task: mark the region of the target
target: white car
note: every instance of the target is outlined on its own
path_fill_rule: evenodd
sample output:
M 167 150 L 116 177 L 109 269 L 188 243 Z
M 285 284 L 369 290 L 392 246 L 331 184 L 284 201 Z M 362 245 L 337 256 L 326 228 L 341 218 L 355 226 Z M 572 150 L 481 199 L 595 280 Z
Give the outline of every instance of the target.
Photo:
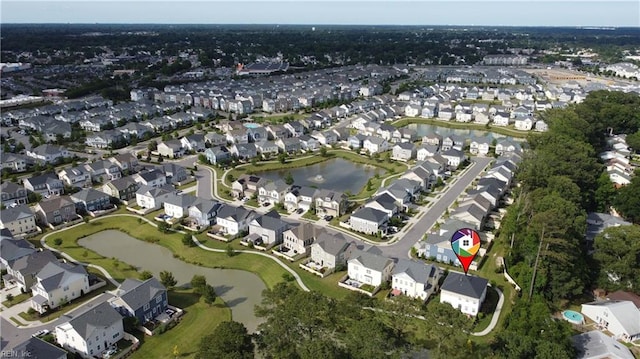
M 32 337 L 41 337 L 49 334 L 50 332 L 49 330 L 43 329 L 44 330 L 40 330 L 33 334 Z

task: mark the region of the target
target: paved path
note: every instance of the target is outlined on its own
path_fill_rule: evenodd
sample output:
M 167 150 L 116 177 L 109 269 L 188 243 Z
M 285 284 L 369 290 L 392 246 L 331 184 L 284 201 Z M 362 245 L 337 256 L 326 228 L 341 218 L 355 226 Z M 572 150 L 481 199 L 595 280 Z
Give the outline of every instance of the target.
M 499 298 L 497 305 L 490 323 L 485 329 L 479 332 L 472 333 L 472 335 L 477 336 L 484 336 L 490 333 L 496 326 L 499 319 L 504 302 L 504 296 L 501 290 L 496 287 L 492 287 L 498 292 Z

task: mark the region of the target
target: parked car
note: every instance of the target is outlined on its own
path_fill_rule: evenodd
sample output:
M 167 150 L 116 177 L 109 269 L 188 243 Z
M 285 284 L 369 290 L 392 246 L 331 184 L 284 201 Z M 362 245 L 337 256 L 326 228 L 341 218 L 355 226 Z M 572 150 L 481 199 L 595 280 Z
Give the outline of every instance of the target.
M 268 202 L 267 202 L 263 203 L 264 208 L 265 207 L 267 207 L 271 204 Z
M 303 213 L 303 209 L 301 208 L 300 208 L 296 210 L 296 213 L 299 214 Z
M 31 336 L 36 337 L 41 337 L 49 334 L 50 332 L 49 330 L 43 329 L 38 331 Z
M 334 217 L 332 215 L 328 215 L 324 217 L 325 221 L 331 221 Z

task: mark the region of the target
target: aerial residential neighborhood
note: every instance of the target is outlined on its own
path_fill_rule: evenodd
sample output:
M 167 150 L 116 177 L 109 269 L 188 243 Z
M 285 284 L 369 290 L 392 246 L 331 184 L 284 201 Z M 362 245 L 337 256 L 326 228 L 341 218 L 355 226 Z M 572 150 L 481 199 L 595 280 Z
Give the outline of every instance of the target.
M 639 190 L 640 140 L 638 57 L 633 28 L 620 33 L 597 29 L 590 38 L 573 28 L 561 30 L 570 46 L 559 45 L 541 29 L 496 30 L 398 27 L 373 31 L 348 27 L 331 30 L 289 25 L 262 31 L 262 27 L 175 27 L 183 40 L 170 36 L 164 26 L 47 26 L 59 39 L 36 27 L 3 24 L 1 124 L 2 152 L 0 231 L 2 358 L 123 358 L 296 357 L 363 358 L 385 357 L 448 358 L 457 346 L 465 356 L 508 358 L 639 358 L 640 346 Z M 461 228 L 478 234 L 477 252 L 466 264 L 452 241 Z M 15 40 L 22 37 L 53 42 L 47 49 Z M 351 52 L 351 44 L 370 40 L 370 48 Z M 605 52 L 597 35 L 613 40 Z M 432 50 L 412 37 L 428 39 Z M 244 31 L 254 42 L 238 37 Z

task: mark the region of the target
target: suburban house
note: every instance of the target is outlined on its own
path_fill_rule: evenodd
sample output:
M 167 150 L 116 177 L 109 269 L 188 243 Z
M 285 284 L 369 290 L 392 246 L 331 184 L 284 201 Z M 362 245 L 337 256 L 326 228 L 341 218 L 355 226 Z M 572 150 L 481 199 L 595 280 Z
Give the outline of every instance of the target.
M 162 142 L 157 145 L 157 151 L 159 155 L 170 158 L 178 158 L 184 156 L 184 148 L 182 147 L 182 143 L 178 140 L 170 140 Z
M 470 145 L 470 153 L 474 155 L 482 155 L 484 156 L 488 154 L 490 149 L 490 142 L 488 138 L 475 138 L 471 140 Z
M 24 355 L 29 358 L 37 359 L 41 358 L 46 359 L 67 359 L 67 352 L 64 350 L 42 339 L 34 337 L 30 337 L 29 339 L 9 349 L 2 350 L 6 353 L 16 353 L 16 355 Z M 2 359 L 8 359 L 12 357 L 11 355 L 6 355 L 2 354 Z
M 56 174 L 52 173 L 46 173 L 44 174 L 23 179 L 23 184 L 24 188 L 31 192 L 36 193 L 46 198 L 53 196 L 57 196 L 63 194 L 64 190 L 64 185 L 62 181 L 58 178 Z
M 288 191 L 290 187 L 284 181 L 280 180 L 270 181 L 265 184 L 258 189 L 258 201 L 261 203 L 279 203 L 283 202 Z
M 237 144 L 233 144 L 228 147 L 228 149 L 232 156 L 242 160 L 247 160 L 256 157 L 258 152 L 256 147 L 254 143 L 239 143 Z
M 423 161 L 430 157 L 432 157 L 439 152 L 439 147 L 436 145 L 422 144 L 417 148 L 416 153 L 416 159 L 419 161 Z
M 323 231 L 318 236 L 315 242 L 311 246 L 311 260 L 322 268 L 327 268 L 331 270 L 335 269 L 336 267 L 345 266 L 347 261 L 351 256 L 352 252 L 356 247 L 354 243 L 347 241 L 342 234 L 331 235 Z
M 515 152 L 520 152 L 521 150 L 521 146 L 517 143 L 511 140 L 507 139 L 501 139 L 497 141 L 495 151 L 496 154 L 499 155 L 507 154 Z
M 443 138 L 442 136 L 434 133 L 432 133 L 426 135 L 422 137 L 422 144 L 426 144 L 436 146 L 439 148 L 442 144 Z
M 254 144 L 258 153 L 260 153 L 263 158 L 265 158 L 268 156 L 277 155 L 279 150 L 279 148 L 274 141 L 266 140 L 262 140 L 260 141 L 259 141 Z
M 596 328 L 610 332 L 615 339 L 627 342 L 632 342 L 640 338 L 640 311 L 632 301 L 614 301 L 591 302 L 582 305 L 581 312 L 588 318 L 595 322 Z
M 337 217 L 342 215 L 345 213 L 347 205 L 347 197 L 344 193 L 340 192 L 321 189 L 316 194 L 315 202 L 316 214 L 319 216 L 331 215 Z
M 615 339 L 597 330 L 593 330 L 588 332 L 576 335 L 572 337 L 572 343 L 576 351 L 576 359 L 634 359 L 634 356 L 626 346 L 622 345 Z
M 414 144 L 410 142 L 400 142 L 402 143 L 397 143 L 393 146 L 392 153 L 392 158 L 403 161 L 408 161 L 412 159 L 416 156 L 416 148 Z
M 450 218 L 456 219 L 472 224 L 471 228 L 477 230 L 482 230 L 484 226 L 487 214 L 487 213 L 483 208 L 473 202 L 468 204 L 463 204 L 457 208 L 451 213 Z
M 293 211 L 297 209 L 301 209 L 305 211 L 310 209 L 316 195 L 317 189 L 309 187 L 296 186 L 294 184 L 286 194 L 284 198 L 284 202 L 285 208 L 289 211 Z
M 62 159 L 71 157 L 69 153 L 65 147 L 54 145 L 44 144 L 26 151 L 26 155 L 31 158 L 36 162 L 43 164 L 56 164 L 62 160 Z
M 282 243 L 284 232 L 289 229 L 290 224 L 282 220 L 277 211 L 272 210 L 265 214 L 255 217 L 249 224 L 249 234 L 257 235 L 260 239 L 260 242 L 255 244 L 260 244 L 265 246 L 276 245 Z
M 347 262 L 347 269 L 349 279 L 353 280 L 376 287 L 389 280 L 394 264 L 393 260 L 373 253 L 359 250 L 354 250 L 351 257 Z
M 5 269 L 9 266 L 9 263 L 12 263 L 16 260 L 23 257 L 35 252 L 36 250 L 29 242 L 23 239 L 14 239 L 11 235 L 6 233 L 2 233 L 0 240 L 0 268 Z
M 26 171 L 27 167 L 27 157 L 19 154 L 8 153 L 2 152 L 0 155 L 0 164 L 2 169 L 7 169 L 13 173 L 18 172 L 22 172 Z
M 259 189 L 267 183 L 267 180 L 257 176 L 251 175 L 246 175 L 242 174 L 237 180 L 232 183 L 232 196 L 236 198 L 241 198 L 245 197 L 250 198 L 255 194 L 257 197 Z
M 123 177 L 119 166 L 108 160 L 103 160 L 101 161 L 96 161 L 89 164 L 85 164 L 85 169 L 90 173 L 92 182 L 102 183 Z
M 227 144 L 227 141 L 226 136 L 214 132 L 210 132 L 204 135 L 205 144 L 208 144 L 214 147 L 217 146 L 222 146 Z
M 105 193 L 110 196 L 122 201 L 127 201 L 135 199 L 137 190 L 141 187 L 131 176 L 127 176 L 108 182 L 101 187 L 101 191 Z
M 136 197 L 136 205 L 144 209 L 158 209 L 163 207 L 165 200 L 176 191 L 172 186 L 167 185 L 159 188 L 155 188 L 150 186 L 143 185 L 138 188 L 135 195 Z
M 9 230 L 12 235 L 19 235 L 29 233 L 37 230 L 36 218 L 30 207 L 26 205 L 19 205 L 14 207 L 10 207 L 0 211 L 0 228 Z
M 386 212 L 368 207 L 363 207 L 351 215 L 349 220 L 351 229 L 355 231 L 364 233 L 366 234 L 375 235 L 384 230 L 384 226 L 389 218 Z
M 130 153 L 121 153 L 107 159 L 114 164 L 119 167 L 120 170 L 124 173 L 130 174 L 136 171 L 139 165 L 138 159 Z
M 282 247 L 286 248 L 294 253 L 294 255 L 307 254 L 310 247 L 318 236 L 322 231 L 312 224 L 308 223 L 301 223 L 299 226 L 288 229 L 283 234 L 283 242 Z
M 36 275 L 36 282 L 31 288 L 33 295 L 31 299 L 31 307 L 41 314 L 82 296 L 89 292 L 89 282 L 88 275 L 85 269 L 82 265 L 72 265 L 68 263 L 64 263 L 53 261 L 45 265 Z
M 397 205 L 395 200 L 392 196 L 387 193 L 384 193 L 377 196 L 366 203 L 365 203 L 364 207 L 368 208 L 372 208 L 386 213 L 387 217 L 390 218 L 397 214 L 399 209 L 398 205 Z
M 200 152 L 204 151 L 205 147 L 205 140 L 203 134 L 194 134 L 185 136 L 180 139 L 182 147 L 189 151 Z
M 205 228 L 215 224 L 215 218 L 219 209 L 220 209 L 221 205 L 219 202 L 212 200 L 198 198 L 188 209 L 188 218 L 195 221 L 196 225 Z
M 371 154 L 381 152 L 388 150 L 388 142 L 384 139 L 379 137 L 369 136 L 363 142 L 363 148 Z
M 8 263 L 7 268 L 7 273 L 3 278 L 3 282 L 7 288 L 12 283 L 16 284 L 23 293 L 28 292 L 35 283 L 37 274 L 47 263 L 58 261 L 52 251 L 46 250 L 36 251 Z
M 165 214 L 171 217 L 176 218 L 180 218 L 185 217 L 188 213 L 188 208 L 196 202 L 198 198 L 190 194 L 186 194 L 178 195 L 172 193 L 165 198 L 163 203 L 164 209 Z
M 440 303 L 448 303 L 465 314 L 473 316 L 477 315 L 486 296 L 488 281 L 484 278 L 468 275 L 462 273 L 450 271 L 443 283 L 441 287 Z
M 174 163 L 165 163 L 162 167 L 162 172 L 164 172 L 165 178 L 166 183 L 170 184 L 182 182 L 186 180 L 188 176 L 185 168 L 181 166 Z M 161 178 L 159 182 L 162 182 Z
M 6 207 L 14 207 L 21 204 L 27 204 L 28 199 L 27 196 L 27 189 L 16 184 L 10 181 L 3 181 L 0 187 L 0 193 L 2 200 L 2 205 Z
M 229 235 L 237 235 L 248 230 L 249 224 L 256 216 L 255 212 L 242 206 L 238 207 L 224 204 L 219 210 L 216 219 L 216 226 L 219 226 L 222 232 Z
M 286 153 L 294 153 L 301 150 L 301 144 L 299 139 L 297 138 L 279 138 L 275 140 L 275 144 L 277 145 L 281 152 Z
M 73 187 L 79 187 L 81 188 L 90 186 L 92 183 L 91 178 L 91 174 L 82 166 L 74 166 L 76 167 L 66 168 L 61 170 L 58 174 L 59 179 L 63 181 L 67 185 Z
M 69 196 L 61 196 L 45 200 L 40 202 L 34 206 L 34 211 L 39 222 L 45 225 L 57 225 L 77 219 L 80 217 L 76 214 L 76 206 Z
M 70 319 L 66 322 L 55 327 L 55 336 L 57 343 L 64 348 L 75 352 L 84 358 L 88 358 L 101 357 L 103 353 L 107 351 L 109 347 L 115 344 L 124 337 L 123 317 L 105 301 Z M 61 318 L 69 318 L 64 316 Z
M 204 155 L 209 163 L 216 165 L 220 164 L 225 163 L 231 160 L 231 153 L 226 147 L 222 146 L 218 146 L 214 147 L 208 148 L 204 151 Z
M 112 207 L 109 195 L 101 191 L 96 190 L 92 188 L 87 188 L 75 193 L 70 195 L 70 199 L 76 204 L 77 211 L 81 213 L 85 211 L 89 212 L 93 212 L 107 209 Z
M 140 324 L 144 324 L 151 320 L 160 314 L 164 313 L 168 306 L 167 290 L 154 276 L 144 281 L 128 278 L 123 281 L 114 292 L 115 296 L 107 302 L 124 317 L 136 317 Z
M 158 169 L 153 169 L 151 170 L 145 171 L 137 173 L 131 176 L 133 179 L 135 181 L 141 185 L 144 185 L 154 187 L 161 187 L 167 184 L 167 179 L 165 173 L 164 173 Z
M 348 137 L 347 141 L 350 148 L 354 148 L 355 149 L 363 147 L 363 143 L 367 138 L 367 137 L 361 134 L 356 134 L 349 137 Z
M 395 296 L 398 295 L 403 295 L 425 301 L 436 291 L 441 273 L 440 269 L 433 265 L 406 259 L 400 259 L 393 269 L 391 284 L 392 290 L 391 294 Z

